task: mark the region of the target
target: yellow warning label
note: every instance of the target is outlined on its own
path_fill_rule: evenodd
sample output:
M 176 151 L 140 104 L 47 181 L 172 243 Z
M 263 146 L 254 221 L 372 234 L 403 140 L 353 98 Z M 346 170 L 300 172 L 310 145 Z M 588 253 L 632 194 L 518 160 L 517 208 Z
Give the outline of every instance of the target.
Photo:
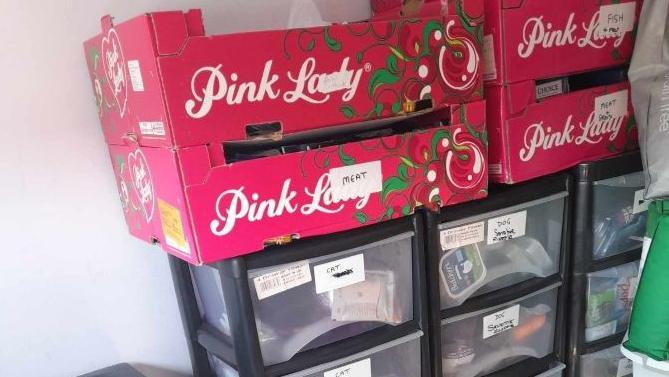
M 158 199 L 158 203 L 161 220 L 162 228 L 167 245 L 179 250 L 187 254 L 190 254 L 189 247 L 185 237 L 181 216 L 179 209 L 169 204 L 161 199 Z

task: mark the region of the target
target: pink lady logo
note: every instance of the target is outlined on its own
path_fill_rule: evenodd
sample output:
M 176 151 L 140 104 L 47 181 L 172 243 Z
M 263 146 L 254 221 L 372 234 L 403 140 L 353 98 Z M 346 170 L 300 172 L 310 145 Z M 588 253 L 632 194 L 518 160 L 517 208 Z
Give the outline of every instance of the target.
M 132 182 L 147 223 L 151 221 L 154 212 L 155 200 L 153 185 L 151 176 L 147 161 L 141 150 L 138 149 L 128 155 L 128 164 L 130 171 Z
M 575 13 L 570 13 L 565 23 L 561 26 L 545 20 L 543 15 L 536 17 L 529 18 L 525 23 L 522 30 L 522 42 L 518 44 L 517 53 L 522 58 L 529 58 L 537 48 L 551 49 L 550 48 L 576 45 L 580 48 L 590 47 L 600 49 L 606 47 L 608 42 L 612 40 L 614 48 L 620 46 L 627 32 L 631 31 L 634 25 L 635 9 L 635 2 L 603 6 L 593 14 L 589 22 L 578 25 L 574 21 Z
M 111 90 L 116 102 L 121 117 L 124 116 L 126 109 L 128 92 L 126 75 L 125 70 L 125 60 L 118 35 L 112 27 L 102 41 L 102 52 L 104 68 L 106 76 L 106 80 Z
M 210 113 L 214 102 L 223 101 L 228 105 L 237 105 L 245 102 L 260 102 L 266 99 L 273 100 L 280 98 L 287 103 L 291 104 L 301 100 L 313 104 L 321 104 L 327 102 L 334 92 L 343 91 L 342 100 L 347 103 L 354 97 L 358 88 L 363 70 L 370 71 L 371 67 L 355 69 L 348 69 L 350 58 L 344 58 L 339 70 L 331 73 L 316 73 L 317 61 L 312 57 L 305 60 L 297 74 L 286 73 L 287 78 L 292 84 L 293 90 L 285 91 L 282 96 L 281 90 L 275 87 L 280 78 L 278 74 L 272 72 L 272 59 L 266 62 L 260 79 L 253 81 L 240 81 L 239 75 L 233 72 L 226 76 L 221 70 L 223 65 L 204 67 L 195 72 L 191 80 L 192 99 L 186 100 L 185 109 L 190 118 L 201 119 Z
M 286 179 L 283 184 L 279 199 L 261 199 L 258 193 L 247 194 L 244 187 L 228 190 L 220 194 L 216 201 L 215 209 L 217 218 L 210 222 L 210 231 L 217 236 L 223 236 L 230 233 L 234 228 L 238 220 L 245 220 L 249 222 L 261 221 L 266 217 L 272 218 L 298 212 L 306 216 L 316 213 L 334 214 L 343 210 L 346 202 L 356 201 L 355 205 L 356 209 L 363 209 L 367 204 L 371 194 L 378 191 L 368 186 L 362 186 L 352 189 L 341 190 L 331 184 L 331 173 L 326 173 L 321 176 L 312 190 L 305 187 L 304 192 L 309 199 L 308 203 L 303 204 L 295 203 L 297 192 L 291 188 L 291 179 Z
M 524 147 L 520 149 L 519 157 L 524 162 L 530 161 L 539 150 L 547 151 L 572 144 L 578 146 L 584 144 L 600 144 L 608 134 L 609 141 L 614 141 L 618 135 L 626 116 L 626 115 L 615 116 L 598 122 L 594 110 L 589 116 L 585 124 L 581 122 L 577 125 L 573 124 L 573 115 L 569 115 L 562 130 L 554 130 L 549 126 L 545 126 L 543 122 L 530 125 L 527 129 L 524 136 Z M 573 134 L 578 131 L 577 135 Z

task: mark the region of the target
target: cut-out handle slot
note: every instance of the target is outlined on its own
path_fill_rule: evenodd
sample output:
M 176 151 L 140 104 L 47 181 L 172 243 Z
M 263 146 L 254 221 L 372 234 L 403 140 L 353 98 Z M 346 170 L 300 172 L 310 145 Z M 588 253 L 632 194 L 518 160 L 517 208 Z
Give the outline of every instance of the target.
M 277 140 L 281 139 L 281 135 L 282 127 L 279 122 L 271 122 L 273 123 L 254 124 L 250 124 L 245 127 L 246 137 L 249 140 L 265 139 L 272 140 Z

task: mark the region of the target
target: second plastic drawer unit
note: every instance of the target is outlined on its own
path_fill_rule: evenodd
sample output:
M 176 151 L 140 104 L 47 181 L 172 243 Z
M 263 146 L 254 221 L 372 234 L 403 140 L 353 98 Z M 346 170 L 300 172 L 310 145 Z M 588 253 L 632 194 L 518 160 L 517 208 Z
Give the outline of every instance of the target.
M 191 332 L 196 334 L 192 347 L 206 349 L 214 358 L 226 363 L 243 376 L 281 376 L 313 370 L 359 354 L 417 332 L 425 333 L 427 314 L 424 279 L 422 218 L 412 216 L 347 232 L 297 241 L 287 246 L 275 246 L 275 250 L 219 262 L 213 265 L 181 267 L 175 278 L 183 287 L 180 298 L 183 313 L 191 312 Z M 417 359 L 424 355 L 428 345 L 424 335 L 414 342 L 422 344 Z
M 633 369 L 631 360 L 627 359 L 620 351 L 620 345 L 613 346 L 590 354 L 579 356 L 580 361 L 579 376 L 584 377 L 621 377 L 632 376 Z
M 566 367 L 565 365 L 561 363 L 557 363 L 557 365 L 552 368 L 548 371 L 534 377 L 562 377 L 564 373 L 564 371 Z
M 430 213 L 426 214 L 427 243 L 428 293 L 430 300 L 430 328 L 432 334 L 442 334 L 430 338 L 432 363 L 436 377 L 533 376 L 547 371 L 563 354 L 562 324 L 564 320 L 564 304 L 566 291 L 563 287 L 568 262 L 566 248 L 569 233 L 570 179 L 566 174 L 560 174 L 518 185 L 492 188 L 489 198 L 452 207 L 438 214 Z
M 583 374 L 584 370 L 593 368 L 581 364 L 588 359 L 587 355 L 595 355 L 600 351 L 619 345 L 622 341 L 628 324 L 632 304 L 638 282 L 639 261 L 647 217 L 646 204 L 643 199 L 644 185 L 641 161 L 638 151 L 604 160 L 582 164 L 573 170 L 575 178 L 574 235 L 572 241 L 572 267 L 569 323 L 568 330 L 569 346 L 568 377 L 596 376 L 600 374 Z

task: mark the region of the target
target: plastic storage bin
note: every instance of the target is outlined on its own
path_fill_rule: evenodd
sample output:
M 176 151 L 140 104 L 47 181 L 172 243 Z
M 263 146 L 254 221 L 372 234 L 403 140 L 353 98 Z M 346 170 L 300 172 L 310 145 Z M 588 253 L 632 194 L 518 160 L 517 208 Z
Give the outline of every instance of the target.
M 579 376 L 584 377 L 618 377 L 631 376 L 633 368 L 632 361 L 623 356 L 620 350 L 620 345 L 614 345 L 614 346 L 592 353 L 580 356 L 580 372 Z
M 576 184 L 575 192 L 574 233 L 572 240 L 572 270 L 570 294 L 568 337 L 569 348 L 568 377 L 588 376 L 582 372 L 591 367 L 592 363 L 581 365 L 600 352 L 620 345 L 628 325 L 631 306 L 636 290 L 638 271 L 646 219 L 646 207 L 643 198 L 644 183 L 640 156 L 637 151 L 604 160 L 585 163 L 572 170 Z
M 379 346 L 344 359 L 337 360 L 329 363 L 287 375 L 291 377 L 353 377 L 358 376 L 381 377 L 421 377 L 422 370 L 420 332 Z M 237 373 L 233 368 L 216 358 L 212 356 L 212 365 L 217 377 L 238 377 Z
M 424 236 L 423 217 L 410 216 L 350 231 L 296 241 L 285 246 L 275 246 L 266 253 L 258 253 L 203 266 L 189 266 L 171 258 L 180 307 L 188 336 L 196 376 L 207 376 L 216 371 L 220 375 L 260 376 L 309 375 L 325 365 L 333 366 L 358 355 L 417 333 L 427 333 L 427 295 L 425 285 Z M 427 357 L 428 336 L 414 336 L 413 342 L 421 345 L 416 357 Z M 421 364 L 418 372 L 427 377 L 430 371 Z
M 552 368 L 548 371 L 534 377 L 559 377 L 563 376 L 564 370 L 566 368 L 566 364 L 559 363 L 554 367 Z
M 567 194 L 563 192 L 482 215 L 439 225 L 441 249 L 439 264 L 441 303 L 442 309 L 458 306 L 470 297 L 510 286 L 534 277 L 545 277 L 558 273 L 562 242 L 564 207 Z
M 400 235 L 334 254 L 281 265 L 248 270 L 248 281 L 263 358 L 268 365 L 287 361 L 299 351 L 331 343 L 346 337 L 354 336 L 385 323 L 395 325 L 409 321 L 413 318 L 412 265 L 412 233 L 405 233 Z M 230 334 L 225 301 L 217 269 L 209 266 L 194 267 L 194 275 L 206 320 L 224 334 Z
M 558 309 L 558 284 L 531 294 L 527 296 L 481 312 L 470 313 L 462 316 L 444 320 L 441 333 L 442 349 L 442 369 L 444 377 L 474 377 L 483 376 L 502 369 L 526 358 L 542 358 L 553 352 L 556 323 L 556 313 Z
M 585 328 L 585 342 L 590 342 L 619 333 L 625 332 L 628 326 L 633 302 L 638 282 L 639 262 L 633 262 L 587 274 L 587 288 Z

